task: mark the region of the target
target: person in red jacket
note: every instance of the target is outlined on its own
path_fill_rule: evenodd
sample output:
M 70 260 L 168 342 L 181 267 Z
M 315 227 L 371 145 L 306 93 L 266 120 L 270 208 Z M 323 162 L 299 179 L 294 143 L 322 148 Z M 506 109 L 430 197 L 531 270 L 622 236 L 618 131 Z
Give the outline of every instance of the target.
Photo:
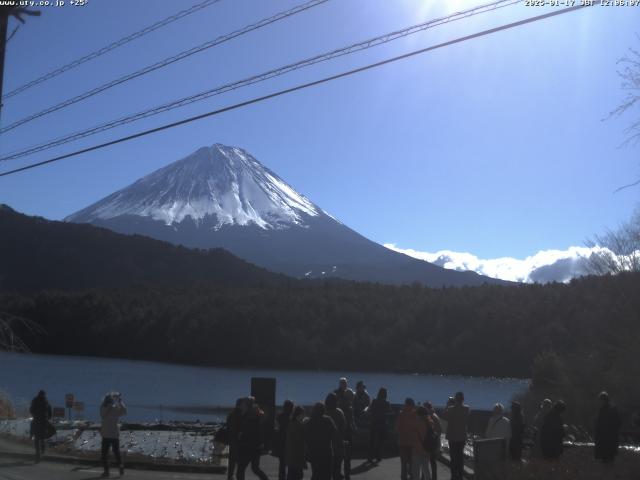
M 407 480 L 411 467 L 412 452 L 415 439 L 415 434 L 418 424 L 418 418 L 415 409 L 415 401 L 411 398 L 407 398 L 404 403 L 404 407 L 397 416 L 395 427 L 398 438 L 398 447 L 401 465 L 401 480 Z
M 425 440 L 427 435 L 428 427 L 433 429 L 433 425 L 429 425 L 428 412 L 425 407 L 419 406 L 416 410 L 416 425 L 413 438 L 411 469 L 411 479 L 419 479 L 430 480 L 429 459 L 429 452 Z

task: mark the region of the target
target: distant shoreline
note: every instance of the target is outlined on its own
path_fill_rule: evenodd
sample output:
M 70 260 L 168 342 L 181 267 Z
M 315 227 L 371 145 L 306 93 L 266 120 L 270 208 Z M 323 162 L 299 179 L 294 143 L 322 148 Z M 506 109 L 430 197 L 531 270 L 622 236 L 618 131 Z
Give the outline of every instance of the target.
M 322 373 L 335 373 L 337 379 L 347 374 L 388 374 L 414 376 L 459 378 L 463 379 L 478 378 L 512 381 L 530 381 L 531 379 L 527 377 L 499 376 L 495 375 L 473 375 L 450 373 L 411 372 L 373 369 L 369 370 L 365 369 L 344 370 L 297 368 L 294 366 L 290 367 L 286 367 L 239 365 L 212 365 L 170 361 L 141 359 L 115 356 L 111 357 L 107 356 L 100 356 L 78 355 L 71 353 L 47 353 L 32 351 L 28 352 L 0 352 L 3 354 L 31 356 L 48 356 L 61 358 L 70 357 L 81 359 L 83 358 L 92 360 L 109 362 L 113 361 L 134 362 L 158 365 L 185 366 L 183 367 L 210 369 L 214 368 L 232 371 L 243 371 L 247 370 L 258 371 L 271 371 L 286 372 L 290 371 L 299 372 Z

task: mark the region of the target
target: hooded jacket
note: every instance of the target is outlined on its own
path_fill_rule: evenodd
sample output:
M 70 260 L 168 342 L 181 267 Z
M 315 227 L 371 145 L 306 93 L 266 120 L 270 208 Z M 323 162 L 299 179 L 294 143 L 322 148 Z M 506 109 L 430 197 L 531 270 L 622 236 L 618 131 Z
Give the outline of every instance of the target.
M 45 438 L 48 422 L 52 416 L 52 409 L 45 395 L 38 395 L 31 401 L 30 412 L 33 418 L 32 424 L 33 434 L 36 438 Z
M 122 400 L 118 399 L 113 401 L 110 405 L 104 405 L 100 407 L 101 425 L 101 434 L 104 439 L 119 439 L 119 429 L 118 422 L 119 418 L 127 413 L 126 407 Z
M 485 438 L 504 438 L 508 441 L 511 436 L 510 420 L 505 417 L 501 414 L 497 416 L 494 415 L 490 418 L 487 427 L 485 434 Z

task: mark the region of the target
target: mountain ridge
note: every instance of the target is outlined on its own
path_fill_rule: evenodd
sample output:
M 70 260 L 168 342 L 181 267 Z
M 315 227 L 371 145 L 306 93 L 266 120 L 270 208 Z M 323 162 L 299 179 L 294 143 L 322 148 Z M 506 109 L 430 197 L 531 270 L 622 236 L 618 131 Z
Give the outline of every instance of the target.
M 48 220 L 41 217 L 23 215 L 6 205 L 0 204 L 0 231 L 4 232 L 0 239 L 0 290 L 35 290 L 44 289 L 67 290 L 106 287 L 120 287 L 144 284 L 175 285 L 208 284 L 220 284 L 239 287 L 269 284 L 284 285 L 290 278 L 250 264 L 222 249 L 194 250 L 138 235 L 123 235 L 110 230 L 87 224 L 78 224 Z
M 156 170 L 124 188 L 67 217 L 64 221 L 89 223 L 127 234 L 139 234 L 192 248 L 223 248 L 256 265 L 298 278 L 333 276 L 349 280 L 402 284 L 418 282 L 428 286 L 470 286 L 485 283 L 509 283 L 470 272 L 455 272 L 390 250 L 366 238 L 343 224 L 296 190 L 243 149 L 217 143 L 210 147 L 203 147 L 186 157 Z

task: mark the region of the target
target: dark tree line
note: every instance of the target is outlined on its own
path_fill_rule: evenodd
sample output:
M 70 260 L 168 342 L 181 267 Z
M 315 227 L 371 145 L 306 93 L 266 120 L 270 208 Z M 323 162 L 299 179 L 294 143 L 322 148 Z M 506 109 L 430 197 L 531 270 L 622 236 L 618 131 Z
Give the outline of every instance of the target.
M 613 366 L 619 358 L 630 355 L 631 339 L 640 340 L 640 274 L 622 274 L 615 276 L 591 277 L 562 284 L 431 289 L 416 285 L 401 287 L 329 281 L 322 284 L 291 282 L 287 286 L 229 287 L 206 285 L 190 287 L 144 286 L 122 289 L 97 289 L 80 292 L 17 292 L 0 294 L 2 310 L 37 323 L 47 334 L 20 333 L 33 351 L 42 353 L 111 356 L 205 365 L 250 366 L 444 373 L 472 375 L 530 377 L 534 360 L 542 352 L 556 352 L 564 357 L 576 356 Z
M 92 287 L 113 287 L 140 284 L 184 285 L 194 282 L 217 283 L 239 286 L 269 284 L 286 284 L 287 276 L 273 273 L 249 263 L 222 249 L 195 250 L 136 235 L 124 235 L 90 225 L 50 221 L 43 218 L 23 215 L 4 205 L 0 206 L 0 289 L 8 290 L 71 289 L 84 289 Z

